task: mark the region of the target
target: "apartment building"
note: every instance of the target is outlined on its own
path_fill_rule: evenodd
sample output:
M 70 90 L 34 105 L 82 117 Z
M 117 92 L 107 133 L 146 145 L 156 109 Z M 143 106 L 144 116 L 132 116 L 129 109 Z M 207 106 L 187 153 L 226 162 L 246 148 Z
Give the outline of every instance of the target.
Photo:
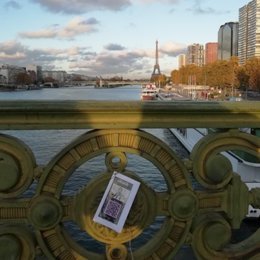
M 184 54 L 180 54 L 178 57 L 178 67 L 179 69 L 184 66 L 186 65 L 186 55 Z
M 64 83 L 65 82 L 67 78 L 67 74 L 66 71 L 42 71 L 42 73 L 43 79 L 50 78 L 51 78 L 60 83 Z
M 216 42 L 208 42 L 210 43 L 206 43 L 205 48 L 205 64 L 209 64 L 214 62 L 217 61 L 218 57 L 218 43 Z
M 260 0 L 253 0 L 239 9 L 239 31 L 238 52 L 239 60 L 240 64 L 244 64 L 249 58 L 256 57 L 260 57 Z
M 16 84 L 17 79 L 17 75 L 21 73 L 26 73 L 26 71 L 25 67 L 21 67 L 7 64 L 4 64 L 0 65 L 0 74 L 2 83 L 7 84 Z
M 188 46 L 187 50 L 186 59 L 186 64 L 194 64 L 198 66 L 203 66 L 204 64 L 204 46 L 201 44 L 195 43 L 193 44 Z

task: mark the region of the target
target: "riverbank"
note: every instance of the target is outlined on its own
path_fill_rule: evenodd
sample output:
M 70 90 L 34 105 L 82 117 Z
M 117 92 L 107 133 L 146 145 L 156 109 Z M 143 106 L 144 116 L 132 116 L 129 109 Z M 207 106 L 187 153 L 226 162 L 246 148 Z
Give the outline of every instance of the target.
M 42 89 L 42 86 L 32 84 L 30 85 L 1 85 L 0 88 L 0 92 L 16 91 L 27 90 L 37 90 Z
M 199 88 L 197 89 L 192 89 L 191 86 L 167 87 L 168 86 L 165 87 L 160 89 L 160 91 L 158 97 L 159 100 L 168 100 L 178 101 L 176 100 L 185 101 L 189 101 L 193 100 L 202 101 L 253 101 L 260 101 L 260 93 L 253 91 L 235 91 L 235 95 L 234 96 L 226 94 L 225 96 L 222 92 L 219 92 L 215 90 L 209 90 L 207 91 Z

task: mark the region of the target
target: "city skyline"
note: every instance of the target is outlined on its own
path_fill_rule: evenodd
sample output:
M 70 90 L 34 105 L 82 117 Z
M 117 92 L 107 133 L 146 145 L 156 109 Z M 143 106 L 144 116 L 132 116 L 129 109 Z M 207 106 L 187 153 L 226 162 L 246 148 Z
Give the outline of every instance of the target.
M 70 73 L 79 73 L 91 76 L 102 75 L 103 77 L 110 76 L 122 76 L 126 78 L 146 78 L 151 75 L 155 64 L 155 41 L 159 41 L 159 61 L 161 72 L 167 75 L 174 69 L 178 69 L 178 55 L 186 51 L 187 46 L 194 43 L 205 44 L 209 42 L 217 42 L 218 29 L 224 23 L 238 21 L 239 8 L 250 2 L 243 0 L 218 1 L 208 0 L 166 0 L 162 1 L 148 0 L 118 0 L 108 1 L 76 0 L 72 1 L 66 0 L 55 1 L 51 0 L 34 0 L 16 1 L 3 0 L 0 5 L 0 9 L 2 20 L 2 30 L 0 38 L 0 63 L 15 64 L 21 66 L 32 64 L 40 65 L 45 69 L 64 70 Z

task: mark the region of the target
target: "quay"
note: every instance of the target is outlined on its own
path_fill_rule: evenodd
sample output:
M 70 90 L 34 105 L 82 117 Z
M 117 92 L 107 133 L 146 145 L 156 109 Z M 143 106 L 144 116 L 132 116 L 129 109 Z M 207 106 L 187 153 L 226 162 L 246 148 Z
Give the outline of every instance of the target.
M 258 259 L 260 255 L 260 231 L 257 218 L 255 230 L 240 241 L 234 241 L 234 234 L 242 227 L 249 205 L 260 209 L 260 189 L 256 188 L 249 191 L 238 174 L 230 170 L 228 163 L 217 155 L 222 151 L 241 150 L 253 155 L 260 160 L 260 141 L 258 137 L 240 132 L 236 129 L 242 127 L 260 128 L 260 103 L 252 101 L 231 102 L 157 101 L 150 102 L 134 101 L 72 101 L 44 100 L 8 101 L 2 100 L 0 104 L 0 130 L 5 131 L 0 138 L 0 258 L 11 257 L 18 259 L 34 259 L 38 257 L 44 257 L 48 259 L 136 259 L 174 259 L 188 245 L 197 259 Z M 114 172 L 119 172 L 141 183 L 135 200 L 126 221 L 122 232 L 118 233 L 92 220 L 106 187 Z M 46 164 L 42 165 L 36 160 L 35 152 L 19 138 L 12 136 L 12 131 L 62 130 L 81 129 L 86 131 L 60 149 Z M 186 128 L 193 127 L 217 128 L 222 130 L 201 141 L 188 159 L 182 160 L 166 143 L 143 129 L 174 128 Z M 78 242 L 66 228 L 69 224 L 81 234 L 85 234 L 102 246 L 103 251 L 95 252 Z M 128 168 L 132 157 L 136 157 L 151 164 L 156 169 L 150 177 L 148 168 L 139 175 L 134 167 Z M 64 188 L 68 189 L 68 180 L 78 175 L 82 169 L 81 184 L 74 192 L 64 193 Z M 145 176 L 155 180 L 159 174 L 165 184 L 165 190 L 159 191 L 151 187 Z M 88 164 L 93 159 L 97 160 L 96 165 L 105 164 L 97 176 L 91 177 Z M 146 242 L 137 240 L 152 227 L 157 219 L 160 227 Z M 200 186 L 198 190 L 192 185 L 191 178 L 196 179 Z M 36 188 L 28 192 L 32 183 Z

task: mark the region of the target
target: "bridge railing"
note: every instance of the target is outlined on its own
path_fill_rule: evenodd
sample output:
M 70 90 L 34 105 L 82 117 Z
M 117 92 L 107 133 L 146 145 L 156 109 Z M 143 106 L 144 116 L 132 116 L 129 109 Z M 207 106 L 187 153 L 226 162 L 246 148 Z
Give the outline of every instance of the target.
M 255 232 L 241 241 L 234 243 L 232 239 L 235 230 L 240 229 L 250 204 L 256 209 L 260 209 L 260 188 L 249 190 L 238 174 L 233 171 L 230 163 L 221 153 L 225 151 L 240 150 L 250 154 L 260 161 L 260 142 L 259 137 L 240 132 L 238 128 L 260 128 L 260 102 L 115 102 L 103 101 L 97 102 L 80 101 L 0 101 L 0 130 L 21 130 L 86 129 L 84 133 L 63 148 L 46 165 L 39 165 L 31 148 L 24 142 L 5 131 L 0 135 L 0 259 L 34 259 L 42 256 L 52 259 L 173 259 L 184 245 L 190 245 L 197 259 L 258 259 L 260 255 L 260 229 L 256 228 Z M 141 184 L 122 231 L 118 233 L 92 220 L 108 182 L 114 172 L 119 172 L 140 182 Z M 221 128 L 222 130 L 204 137 L 193 149 L 189 159 L 182 160 L 166 143 L 142 129 L 147 128 L 181 128 Z M 105 169 L 98 176 L 91 178 L 72 194 L 64 194 L 64 187 L 77 170 L 95 158 L 104 163 Z M 149 175 L 149 168 L 141 175 L 136 172 L 134 167 L 128 165 L 132 155 L 148 162 L 161 174 L 166 190 L 160 191 L 151 187 L 145 176 Z M 74 238 L 66 228 L 68 222 L 79 232 L 89 235 L 89 241 L 97 241 L 105 249 L 102 253 L 94 252 Z M 137 239 L 154 226 L 155 221 L 160 222 L 160 228 L 146 242 Z M 35 189 L 28 193 L 33 184 Z M 194 186 L 192 180 L 196 181 L 198 185 Z

